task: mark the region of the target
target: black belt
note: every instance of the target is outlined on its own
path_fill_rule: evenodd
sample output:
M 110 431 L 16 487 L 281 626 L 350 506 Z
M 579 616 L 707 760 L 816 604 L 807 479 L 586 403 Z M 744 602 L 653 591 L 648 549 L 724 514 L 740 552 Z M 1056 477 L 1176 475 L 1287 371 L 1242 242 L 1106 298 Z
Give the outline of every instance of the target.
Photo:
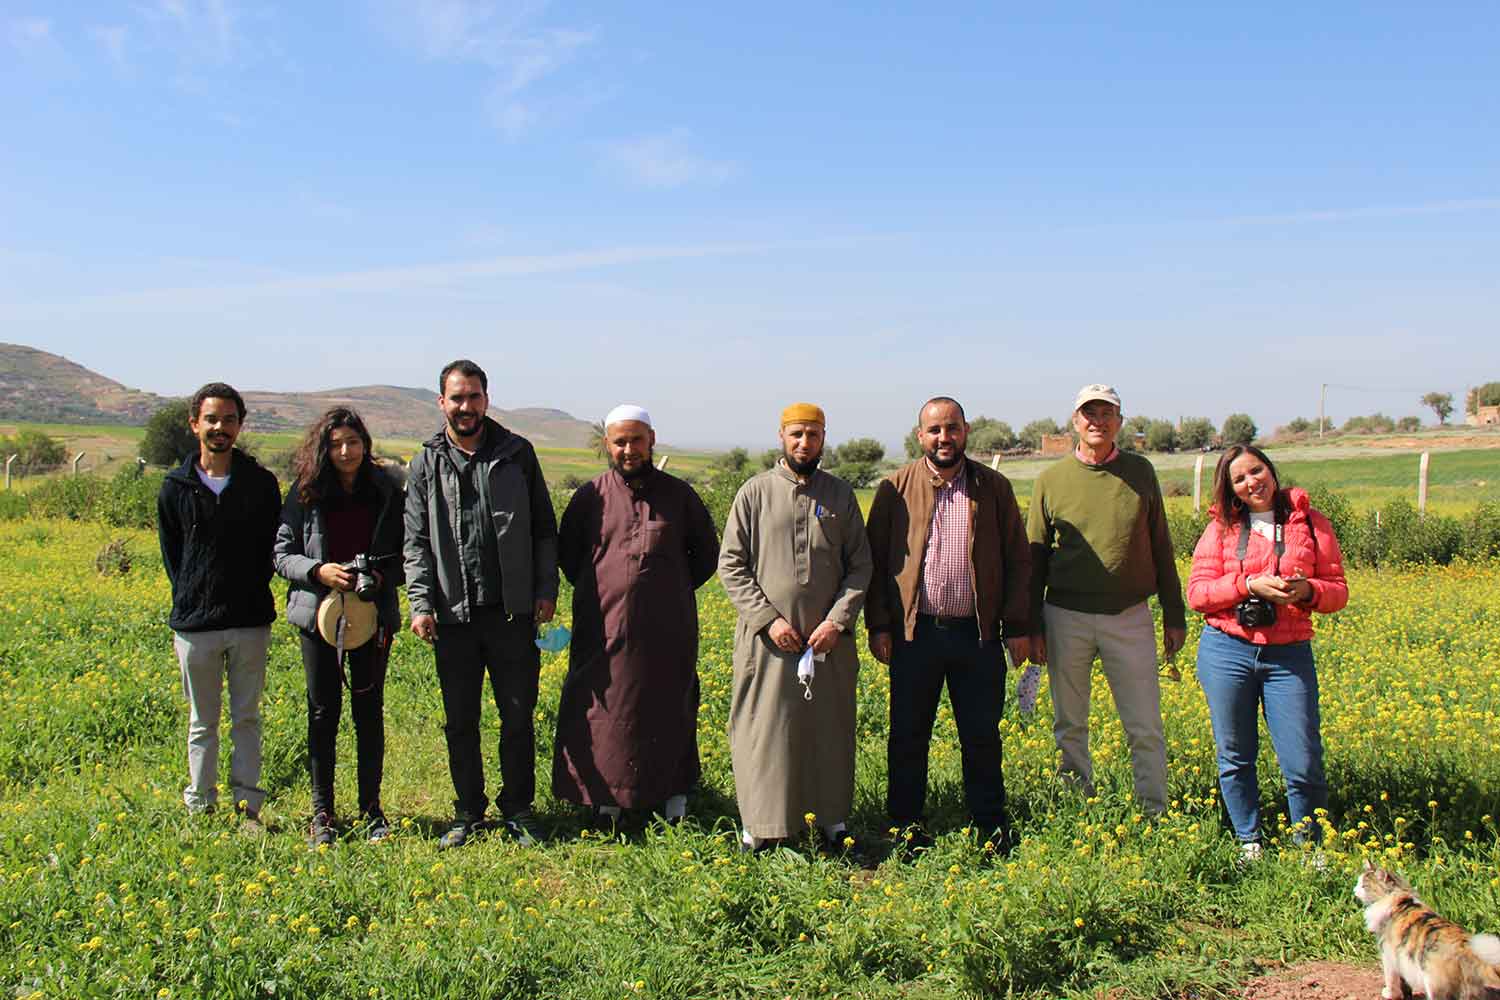
M 920 613 L 917 616 L 919 623 L 924 621 L 939 629 L 949 630 L 966 629 L 974 631 L 978 630 L 977 618 L 972 616 L 937 616 Z

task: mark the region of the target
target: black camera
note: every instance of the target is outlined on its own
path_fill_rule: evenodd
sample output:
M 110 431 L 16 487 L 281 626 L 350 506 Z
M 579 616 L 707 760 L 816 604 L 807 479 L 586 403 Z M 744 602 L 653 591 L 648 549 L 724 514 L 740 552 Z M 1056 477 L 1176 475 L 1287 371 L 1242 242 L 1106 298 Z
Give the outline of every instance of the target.
M 1235 609 L 1237 622 L 1242 627 L 1248 629 L 1263 629 L 1274 625 L 1277 620 L 1277 609 L 1273 603 L 1257 597 L 1248 597 L 1237 605 Z
M 397 558 L 393 555 L 389 556 L 374 557 L 361 553 L 342 566 L 345 571 L 355 575 L 354 594 L 364 601 L 373 601 L 378 593 L 379 585 L 373 573 L 376 565 Z

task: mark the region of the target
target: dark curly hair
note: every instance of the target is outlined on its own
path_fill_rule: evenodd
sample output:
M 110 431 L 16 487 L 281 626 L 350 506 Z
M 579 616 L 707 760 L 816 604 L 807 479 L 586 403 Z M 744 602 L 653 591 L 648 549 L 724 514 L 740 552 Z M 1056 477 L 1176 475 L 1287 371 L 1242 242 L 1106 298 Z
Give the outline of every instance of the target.
M 1212 496 L 1217 506 L 1217 517 L 1226 525 L 1235 524 L 1245 517 L 1247 507 L 1235 494 L 1230 473 L 1230 465 L 1244 454 L 1250 454 L 1264 465 L 1276 483 L 1273 501 L 1275 520 L 1284 524 L 1291 511 L 1291 501 L 1281 483 L 1281 479 L 1272 460 L 1257 446 L 1245 444 L 1236 444 L 1227 449 L 1217 462 L 1213 480 Z
M 366 477 L 373 468 L 373 448 L 372 439 L 363 420 L 355 410 L 342 406 L 336 406 L 327 410 L 308 430 L 293 459 L 292 466 L 299 501 L 307 506 L 316 505 L 331 490 L 337 488 L 337 474 L 329 458 L 331 436 L 334 430 L 347 427 L 359 436 L 364 446 L 364 457 L 359 475 Z

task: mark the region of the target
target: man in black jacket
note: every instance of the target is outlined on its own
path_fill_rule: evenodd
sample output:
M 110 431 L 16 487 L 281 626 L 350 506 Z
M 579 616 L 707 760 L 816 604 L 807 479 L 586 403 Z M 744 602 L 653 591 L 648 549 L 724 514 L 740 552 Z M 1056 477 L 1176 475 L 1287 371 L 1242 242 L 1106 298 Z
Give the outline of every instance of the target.
M 171 627 L 190 713 L 188 737 L 189 783 L 183 796 L 190 813 L 210 810 L 216 803 L 221 698 L 227 674 L 233 747 L 230 776 L 234 805 L 257 827 L 265 791 L 259 787 L 261 768 L 260 708 L 274 606 L 269 584 L 273 572 L 272 551 L 282 501 L 276 476 L 234 446 L 247 412 L 241 394 L 224 382 L 203 385 L 192 398 L 189 424 L 200 446 L 165 477 L 158 498 L 158 529 L 164 567 L 172 586 Z
M 441 848 L 461 846 L 482 825 L 487 807 L 480 735 L 481 701 L 486 671 L 500 718 L 502 786 L 497 800 L 509 831 L 524 845 L 537 839 L 530 815 L 535 789 L 535 712 L 541 659 L 534 642 L 537 625 L 552 619 L 558 591 L 557 519 L 532 444 L 487 417 L 487 376 L 473 361 L 458 360 L 442 369 L 439 401 L 447 426 L 424 444 L 410 463 L 405 508 L 405 567 L 413 633 L 433 645 L 443 701 L 450 770 L 456 794 L 454 823 L 439 841 Z

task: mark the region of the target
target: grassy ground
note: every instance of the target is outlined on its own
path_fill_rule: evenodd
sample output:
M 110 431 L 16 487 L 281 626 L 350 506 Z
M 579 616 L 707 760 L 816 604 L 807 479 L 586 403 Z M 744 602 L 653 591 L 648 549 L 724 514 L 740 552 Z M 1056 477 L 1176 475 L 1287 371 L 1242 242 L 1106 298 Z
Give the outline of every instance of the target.
M 648 828 L 617 839 L 585 834 L 578 814 L 547 794 L 551 739 L 565 656 L 545 655 L 538 711 L 540 814 L 555 836 L 541 849 L 523 849 L 497 835 L 458 852 L 438 853 L 433 842 L 451 807 L 439 702 L 430 651 L 407 635 L 396 643 L 387 694 L 386 804 L 399 827 L 392 841 L 374 848 L 352 836 L 326 852 L 307 852 L 304 687 L 293 633 L 278 622 L 264 709 L 269 836 L 243 835 L 229 812 L 189 819 L 180 806 L 186 712 L 164 621 L 168 595 L 150 534 L 125 532 L 137 561 L 126 577 L 97 577 L 93 556 L 116 533 L 95 525 L 24 521 L 0 526 L 0 987 L 13 996 L 302 997 L 566 996 L 571 997 L 1080 996 L 1107 989 L 1131 997 L 1220 994 L 1270 960 L 1375 955 L 1349 892 L 1353 870 L 1368 856 L 1401 868 L 1446 915 L 1490 931 L 1500 910 L 1500 843 L 1493 814 L 1500 799 L 1499 566 L 1353 574 L 1351 607 L 1323 624 L 1316 642 L 1333 801 L 1319 833 L 1326 868 L 1311 867 L 1277 822 L 1269 861 L 1241 872 L 1221 824 L 1207 711 L 1192 674 L 1163 684 L 1173 809 L 1157 821 L 1138 815 L 1129 799 L 1129 759 L 1102 680 L 1096 677 L 1093 724 L 1100 797 L 1086 801 L 1055 783 L 1046 691 L 1036 719 L 1006 712 L 1006 776 L 1023 843 L 1007 861 L 965 835 L 956 733 L 945 703 L 933 745 L 930 811 L 941 835 L 937 850 L 913 865 L 886 859 L 870 871 L 789 851 L 745 858 L 732 849 L 733 789 L 725 737 L 733 614 L 716 583 L 700 592 L 703 783 L 682 829 Z M 855 830 L 882 837 L 888 683 L 883 668 L 864 656 L 860 687 Z M 353 803 L 352 733 L 346 721 L 340 740 L 339 803 Z M 1281 807 L 1273 758 L 1262 750 L 1262 797 L 1272 817 Z

